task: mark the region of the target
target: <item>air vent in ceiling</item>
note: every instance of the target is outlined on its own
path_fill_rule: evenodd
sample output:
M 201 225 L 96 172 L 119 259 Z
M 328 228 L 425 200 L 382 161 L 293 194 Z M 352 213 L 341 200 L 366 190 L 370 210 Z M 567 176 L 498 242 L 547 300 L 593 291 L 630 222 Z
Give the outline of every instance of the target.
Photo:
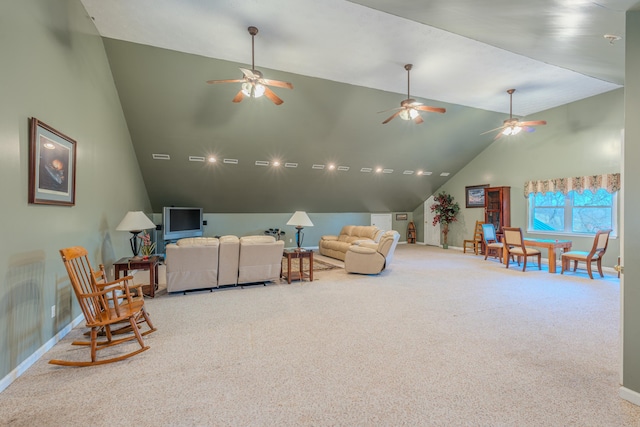
M 393 169 L 383 169 L 382 172 L 386 174 L 388 174 L 393 173 Z
M 402 173 L 405 175 L 410 175 L 414 174 L 414 171 L 410 170 L 406 170 Z
M 170 156 L 167 154 L 152 154 L 152 158 L 156 160 L 170 160 Z
M 238 164 L 238 159 L 223 159 L 223 163 L 228 164 Z
M 312 169 L 324 169 L 325 167 L 325 165 L 314 164 L 313 166 L 312 164 Z
M 432 175 L 432 172 L 428 171 L 424 172 L 423 171 L 422 175 Z
M 257 160 L 259 161 L 255 161 L 255 165 L 258 166 L 269 166 L 269 162 L 267 161 L 261 161 Z
M 337 169 L 339 171 L 347 171 L 351 168 L 347 166 L 338 166 Z
M 364 168 L 361 168 L 360 172 L 368 173 L 372 172 L 372 168 L 362 167 Z
M 442 172 L 440 175 L 440 176 L 445 177 L 450 175 L 450 173 L 448 172 Z
M 285 163 L 285 165 L 284 166 L 288 168 L 296 168 L 298 167 L 298 163 Z
M 205 157 L 199 156 L 189 156 L 189 161 L 196 162 L 203 162 L 205 161 Z

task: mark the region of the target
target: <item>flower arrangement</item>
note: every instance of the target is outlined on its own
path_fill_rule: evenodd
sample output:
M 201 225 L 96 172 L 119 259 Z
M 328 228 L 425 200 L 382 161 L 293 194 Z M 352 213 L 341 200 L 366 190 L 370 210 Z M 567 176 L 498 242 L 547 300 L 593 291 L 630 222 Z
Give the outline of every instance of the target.
M 156 246 L 156 242 L 151 242 L 151 236 L 144 230 L 138 237 L 141 241 L 141 249 L 140 247 L 141 252 L 144 257 L 148 257 L 153 254 Z
M 456 217 L 460 209 L 458 204 L 451 195 L 441 191 L 437 196 L 434 197 L 435 203 L 431 207 L 431 211 L 436 213 L 433 220 L 433 226 L 436 226 L 439 222 L 442 226 L 443 240 L 443 248 L 447 248 L 448 246 L 447 238 L 449 230 L 449 224 L 458 220 Z

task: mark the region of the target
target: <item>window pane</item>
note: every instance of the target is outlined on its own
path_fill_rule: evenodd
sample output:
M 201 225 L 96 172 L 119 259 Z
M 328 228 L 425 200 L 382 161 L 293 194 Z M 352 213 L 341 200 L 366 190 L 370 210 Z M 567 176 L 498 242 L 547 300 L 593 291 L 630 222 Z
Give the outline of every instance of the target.
M 541 208 L 535 207 L 534 212 L 533 229 L 540 231 L 564 231 L 564 208 Z
M 574 232 L 587 233 L 594 233 L 601 229 L 612 228 L 612 210 L 609 206 L 602 208 L 573 208 L 573 214 L 572 229 Z
M 594 206 L 605 206 L 610 207 L 612 204 L 612 200 L 613 196 L 604 189 L 599 189 L 595 194 L 588 190 L 584 191 L 583 194 L 572 192 L 573 200 L 573 204 L 575 207 Z
M 548 206 L 546 207 L 564 206 L 565 202 L 565 196 L 560 192 L 553 193 L 549 192 L 550 193 L 541 194 L 539 193 L 535 194 L 534 202 L 534 206 Z

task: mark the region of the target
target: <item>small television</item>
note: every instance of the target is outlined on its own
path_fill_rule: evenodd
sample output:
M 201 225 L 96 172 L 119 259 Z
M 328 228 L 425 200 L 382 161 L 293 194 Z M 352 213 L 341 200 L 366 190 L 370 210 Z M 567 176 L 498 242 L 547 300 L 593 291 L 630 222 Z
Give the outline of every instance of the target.
M 163 238 L 165 241 L 191 237 L 199 237 L 203 235 L 203 209 L 190 207 L 163 207 Z

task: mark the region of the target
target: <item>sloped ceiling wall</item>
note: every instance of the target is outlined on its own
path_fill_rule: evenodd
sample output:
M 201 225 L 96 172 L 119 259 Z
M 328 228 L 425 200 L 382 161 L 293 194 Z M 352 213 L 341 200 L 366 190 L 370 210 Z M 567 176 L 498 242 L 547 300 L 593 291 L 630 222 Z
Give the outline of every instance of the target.
M 285 103 L 277 107 L 266 98 L 248 99 L 236 104 L 231 102 L 240 84 L 206 85 L 208 79 L 240 78 L 240 64 L 110 39 L 103 39 L 139 163 L 154 211 L 159 212 L 163 206 L 201 206 L 208 212 L 287 212 L 302 209 L 312 212 L 344 212 L 411 211 L 449 178 L 439 175 L 446 171 L 452 176 L 492 142 L 493 134 L 479 135 L 484 131 L 500 126 L 506 117 L 502 114 L 429 100 L 417 99 L 428 105 L 446 107 L 447 114 L 423 113 L 425 123 L 418 125 L 397 118 L 384 126 L 380 123 L 394 111 L 378 112 L 398 107 L 406 96 L 261 68 L 266 77 L 293 83 L 294 90 L 274 88 Z M 298 163 L 297 168 L 255 166 L 256 160 Z M 313 164 L 349 166 L 349 171 L 312 169 Z M 189 161 L 189 156 L 212 156 L 218 160 L 215 164 Z M 392 168 L 392 173 L 362 173 L 361 168 Z M 405 175 L 407 170 L 433 172 L 429 176 Z M 169 154 L 171 160 L 152 160 L 152 153 Z M 223 164 L 223 158 L 238 159 L 238 165 Z M 407 80 L 404 70 L 399 66 L 398 79 Z M 367 70 L 352 70 L 357 74 Z

